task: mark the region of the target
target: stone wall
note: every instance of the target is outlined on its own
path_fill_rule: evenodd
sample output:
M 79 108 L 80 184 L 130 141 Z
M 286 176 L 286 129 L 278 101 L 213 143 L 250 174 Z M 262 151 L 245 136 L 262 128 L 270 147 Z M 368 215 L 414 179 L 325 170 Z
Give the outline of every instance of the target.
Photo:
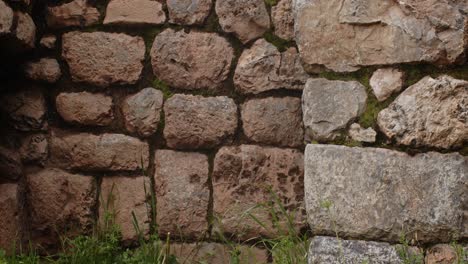
M 331 0 L 184 0 L 36 1 L 0 0 L 1 89 L 0 200 L 0 220 L 0 247 L 11 252 L 11 241 L 28 242 L 52 253 L 59 245 L 59 237 L 90 233 L 95 222 L 101 221 L 107 210 L 116 210 L 124 244 L 132 245 L 138 240 L 131 220 L 133 211 L 143 232 L 148 235 L 157 223 L 159 235 L 164 238 L 169 234 L 174 241 L 206 241 L 200 254 L 218 252 L 212 263 L 224 262 L 228 257 L 218 238 L 219 233 L 236 242 L 277 235 L 269 211 L 256 205 L 271 202 L 273 192 L 289 212 L 295 213 L 295 228 L 318 235 L 311 242 L 309 263 L 339 263 L 344 258 L 349 263 L 401 263 L 398 253 L 402 234 L 429 263 L 458 263 L 449 242 L 466 243 L 468 238 L 468 164 L 467 160 L 468 124 L 468 6 L 464 0 L 441 1 Z M 266 262 L 268 258 L 264 249 L 253 252 L 258 261 Z M 266 224 L 262 226 L 244 215 L 248 210 Z M 173 251 L 181 257 L 188 253 L 180 243 Z M 156 197 L 155 213 L 150 210 L 151 193 Z M 105 198 L 112 194 L 115 199 L 110 206 Z

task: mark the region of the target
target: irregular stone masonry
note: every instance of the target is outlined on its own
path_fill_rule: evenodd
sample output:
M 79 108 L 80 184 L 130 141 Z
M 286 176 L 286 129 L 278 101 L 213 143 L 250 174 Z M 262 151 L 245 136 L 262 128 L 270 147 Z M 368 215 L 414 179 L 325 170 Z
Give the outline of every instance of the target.
M 466 56 L 468 27 L 468 2 L 464 0 L 278 0 L 168 0 L 52 1 L 0 0 L 0 244 L 0 248 L 12 252 L 8 241 L 30 238 L 32 243 L 46 250 L 56 250 L 60 247 L 57 232 L 71 237 L 91 232 L 94 222 L 103 222 L 110 210 L 115 212 L 115 223 L 121 228 L 123 244 L 131 247 L 138 242 L 133 215 L 146 238 L 157 225 L 158 236 L 176 240 L 170 251 L 186 262 L 228 263 L 230 258 L 228 245 L 213 242 L 226 238 L 241 243 L 276 237 L 289 226 L 282 211 L 278 221 L 271 212 L 282 204 L 286 212 L 292 215 L 292 228 L 318 235 L 311 240 L 309 263 L 406 263 L 399 254 L 402 248 L 427 263 L 460 263 L 459 250 L 468 237 L 467 205 L 468 73 Z M 239 244 L 238 253 L 244 263 L 268 263 L 274 257 L 264 249 Z M 400 245 L 402 232 L 415 248 Z M 447 243 L 453 240 L 462 244 L 456 249 Z M 97 195 L 114 198 L 106 202 Z M 260 226 L 251 216 L 264 223 Z

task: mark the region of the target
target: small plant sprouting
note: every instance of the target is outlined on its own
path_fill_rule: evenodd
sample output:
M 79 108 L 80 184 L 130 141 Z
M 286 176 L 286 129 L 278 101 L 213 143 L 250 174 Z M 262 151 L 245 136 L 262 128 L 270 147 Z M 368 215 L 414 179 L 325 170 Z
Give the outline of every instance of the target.
M 400 243 L 401 244 L 396 247 L 398 255 L 402 261 L 403 264 L 423 264 L 424 262 L 424 257 L 422 253 L 415 250 L 411 249 L 409 240 L 407 239 L 405 231 L 400 234 Z
M 335 236 L 338 242 L 339 250 L 340 263 L 345 263 L 344 251 L 341 238 L 340 239 L 339 234 L 336 222 L 335 216 L 331 210 L 333 206 L 333 201 L 327 199 L 320 202 L 320 207 L 326 210 L 331 222 Z

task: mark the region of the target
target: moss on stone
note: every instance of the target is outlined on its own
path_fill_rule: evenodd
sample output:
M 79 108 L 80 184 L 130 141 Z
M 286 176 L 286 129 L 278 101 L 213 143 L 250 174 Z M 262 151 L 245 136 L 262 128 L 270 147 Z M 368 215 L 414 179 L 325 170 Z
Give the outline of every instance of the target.
M 270 6 L 274 6 L 278 4 L 278 0 L 264 0 L 264 1 L 266 5 L 272 7 Z
M 153 27 L 144 31 L 142 35 L 143 38 L 145 43 L 147 54 L 151 50 L 154 40 L 157 35 L 163 31 L 163 28 L 161 27 Z
M 169 85 L 167 85 L 164 81 L 157 79 L 156 79 L 152 82 L 152 86 L 157 89 L 161 91 L 163 94 L 164 99 L 166 100 L 173 96 L 174 94 L 170 89 Z
M 263 35 L 263 36 L 265 40 L 272 44 L 281 52 L 283 52 L 287 50 L 288 48 L 296 46 L 294 42 L 285 40 L 277 36 L 270 30 Z

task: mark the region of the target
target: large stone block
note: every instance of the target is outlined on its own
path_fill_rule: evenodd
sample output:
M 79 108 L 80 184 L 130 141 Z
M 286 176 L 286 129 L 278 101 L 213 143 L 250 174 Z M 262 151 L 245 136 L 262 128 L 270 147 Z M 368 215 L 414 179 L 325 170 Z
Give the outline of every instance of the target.
M 87 0 L 76 0 L 57 6 L 47 8 L 47 15 L 46 17 L 48 26 L 54 28 L 61 28 L 73 26 L 78 26 L 83 27 L 93 25 L 99 22 L 100 15 L 99 11 L 95 8 L 89 5 Z
M 464 52 L 468 44 L 466 37 L 468 30 L 468 18 L 466 14 L 466 2 L 462 0 L 448 1 L 426 0 L 396 1 L 376 0 L 294 0 L 295 34 L 300 53 L 304 63 L 312 66 L 324 66 L 331 70 L 339 72 L 355 71 L 361 67 L 375 65 L 383 65 L 418 62 L 427 62 L 441 64 L 450 64 L 464 61 Z
M 89 233 L 93 226 L 93 209 L 97 200 L 97 194 L 95 181 L 93 177 L 69 173 L 58 169 L 45 169 L 27 176 L 28 197 L 27 196 L 30 213 L 31 238 L 33 245 L 38 246 L 45 250 L 59 246 L 60 241 L 60 237 L 71 237 Z
M 215 89 L 221 86 L 222 82 L 227 80 L 234 54 L 233 49 L 227 40 L 215 33 L 195 32 L 186 33 L 182 30 L 176 32 L 172 29 L 167 29 L 156 36 L 151 52 L 151 59 L 154 75 L 161 80 L 165 82 L 170 86 L 175 88 L 187 90 Z
M 401 264 L 406 263 L 400 258 L 397 247 L 384 243 L 353 240 L 339 240 L 334 237 L 324 237 L 318 236 L 313 238 L 310 244 L 308 260 L 308 264 L 361 264 L 365 263 L 388 264 Z
M 24 200 L 20 188 L 18 184 L 12 184 L 0 184 L 0 250 L 5 250 L 7 254 L 11 254 L 18 250 L 23 244 L 23 235 L 25 234 L 24 215 Z
M 43 94 L 39 89 L 31 88 L 23 88 L 19 91 L 5 94 L 0 98 L 0 109 L 7 113 L 10 119 L 11 126 L 21 131 L 42 130 L 47 127 L 46 110 L 47 112 L 46 102 Z
M 65 33 L 62 38 L 62 55 L 69 67 L 72 80 L 78 82 L 84 82 L 101 87 L 118 84 L 135 84 L 140 78 L 143 68 L 142 62 L 145 56 L 145 45 L 143 38 L 130 36 L 122 33 L 92 32 L 74 32 Z
M 358 82 L 354 81 L 333 81 L 322 79 L 309 79 L 305 86 L 302 98 L 303 119 L 306 135 L 306 139 L 311 140 L 329 140 L 333 139 L 339 134 L 339 130 L 346 128 L 346 126 L 365 111 L 367 98 L 367 94 L 364 86 Z
M 160 120 L 163 103 L 163 93 L 160 91 L 153 88 L 145 88 L 139 92 L 126 98 L 122 104 L 122 113 L 127 131 L 146 137 L 150 136 L 156 132 Z
M 445 75 L 434 79 L 429 76 L 424 78 L 414 85 L 408 88 L 398 96 L 396 100 L 385 109 L 380 112 L 378 116 L 377 121 L 381 131 L 388 137 L 395 140 L 398 144 L 417 147 L 432 147 L 448 149 L 463 146 L 464 143 L 468 142 L 468 81 L 455 79 L 449 76 Z
M 208 229 L 207 217 L 210 192 L 208 186 L 208 177 L 209 169 L 208 158 L 206 155 L 198 153 L 180 152 L 169 150 L 157 150 L 155 156 L 155 183 L 157 203 L 157 221 L 160 235 L 180 236 L 188 238 L 202 238 L 206 233 Z
M 220 145 L 223 141 L 231 139 L 235 133 L 238 125 L 237 107 L 234 101 L 227 97 L 207 97 L 177 94 L 165 102 L 164 110 L 165 116 L 165 123 L 164 136 L 169 147 L 180 149 L 189 149 L 212 148 Z
M 240 92 L 246 94 L 258 94 L 267 91 L 281 89 L 302 90 L 309 76 L 305 72 L 301 64 L 296 48 L 290 48 L 284 52 L 280 53 L 276 47 L 272 44 L 261 38 L 255 42 L 250 49 L 245 50 L 240 57 L 234 76 L 234 83 Z
M 149 147 L 147 143 L 135 138 L 119 134 L 108 134 L 96 135 L 85 133 L 77 133 L 79 134 L 61 135 L 52 135 L 50 144 L 51 158 L 54 164 L 60 168 L 73 169 L 77 169 L 85 171 L 135 171 L 147 168 L 149 161 Z
M 201 25 L 205 21 L 209 14 L 211 9 L 212 4 L 212 0 L 167 0 L 167 6 L 171 23 L 183 25 Z
M 234 249 L 223 244 L 215 243 L 185 243 L 181 244 L 171 244 L 170 253 L 176 256 L 179 263 L 201 263 L 218 264 L 233 263 L 233 258 L 232 254 Z M 240 263 L 264 264 L 268 263 L 268 254 L 266 250 L 253 247 L 239 245 L 235 245 L 235 249 L 238 253 L 238 262 L 234 263 Z
M 248 101 L 241 106 L 242 121 L 244 134 L 252 141 L 260 143 L 290 147 L 297 147 L 302 145 L 304 140 L 304 134 L 302 122 L 301 98 L 288 97 L 280 98 L 269 97 L 262 99 L 253 99 Z
M 270 28 L 270 18 L 264 2 L 263 0 L 217 0 L 215 6 L 216 13 L 219 18 L 219 23 L 224 31 L 230 33 L 234 33 L 243 44 L 260 37 Z
M 81 92 L 79 93 L 61 93 L 56 98 L 56 107 L 58 112 L 63 119 L 68 122 L 82 125 L 103 126 L 109 125 L 113 120 L 114 116 L 112 106 L 113 108 L 113 101 L 112 97 L 101 94 L 97 94 L 86 92 Z
M 385 149 L 369 148 L 353 148 L 329 145 L 307 145 L 305 157 L 305 199 L 309 223 L 313 232 L 317 234 L 334 234 L 336 230 L 341 236 L 364 239 L 391 241 L 397 241 L 403 232 L 407 233 L 407 239 L 424 242 L 450 241 L 456 238 L 466 238 L 468 234 L 466 215 L 468 170 L 468 159 L 458 154 L 441 154 L 432 152 L 413 156 L 400 152 Z M 324 204 L 332 204 L 328 211 Z
M 106 15 L 103 24 L 133 25 L 157 25 L 164 24 L 166 17 L 161 3 L 157 1 L 149 0 L 112 0 L 107 4 Z
M 278 228 L 274 228 L 272 224 L 278 224 L 284 230 L 287 217 L 278 212 L 280 218 L 278 223 L 274 223 L 270 210 L 269 202 L 273 202 L 276 211 L 281 205 L 288 210 L 291 214 L 294 227 L 299 228 L 303 226 L 303 155 L 299 150 L 273 148 L 250 145 L 242 145 L 231 147 L 224 147 L 220 149 L 215 158 L 213 173 L 213 196 L 215 224 L 215 232 L 221 232 L 237 236 L 242 239 L 248 239 L 260 236 L 274 237 L 278 233 Z M 263 223 L 265 228 L 258 224 L 253 218 L 249 217 L 249 213 Z
M 147 237 L 150 230 L 150 207 L 146 199 L 151 194 L 150 179 L 143 176 L 133 177 L 114 176 L 103 178 L 101 186 L 101 198 L 99 210 L 99 219 L 101 224 L 107 219 L 111 219 L 115 224 L 119 226 L 124 244 L 129 244 L 138 241 L 140 235 Z M 139 227 L 140 234 L 136 231 L 135 224 Z M 135 218 L 137 222 L 134 222 Z

